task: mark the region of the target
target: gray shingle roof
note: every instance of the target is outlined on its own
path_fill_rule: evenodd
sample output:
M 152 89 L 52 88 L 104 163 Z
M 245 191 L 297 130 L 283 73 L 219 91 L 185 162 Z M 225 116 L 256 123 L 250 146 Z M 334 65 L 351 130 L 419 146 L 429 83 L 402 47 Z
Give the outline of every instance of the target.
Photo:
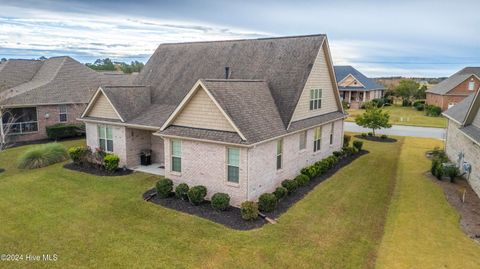
M 213 141 L 219 141 L 228 143 L 239 144 L 247 144 L 237 133 L 233 132 L 213 130 L 194 128 L 179 126 L 171 126 L 159 133 L 163 134 L 161 135 L 184 137 L 188 137 L 192 138 Z
M 453 118 L 456 121 L 462 123 L 465 121 L 468 111 L 472 102 L 473 102 L 475 96 L 476 95 L 472 94 L 460 102 L 443 113 L 445 116 Z
M 31 80 L 42 64 L 42 62 L 38 60 L 8 60 L 0 65 L 0 93 L 8 89 L 27 82 Z
M 448 92 L 461 83 L 473 75 L 480 77 L 480 67 L 466 67 L 441 82 L 425 92 L 430 93 L 431 93 L 443 95 L 447 94 Z
M 119 113 L 123 120 L 127 121 L 133 119 L 151 105 L 151 95 L 150 88 L 145 86 L 102 86 L 102 88 L 108 98 L 112 103 Z
M 473 125 L 470 125 L 460 128 L 460 131 L 464 132 L 465 134 L 478 143 L 480 143 L 480 128 L 477 127 Z
M 152 103 L 163 104 L 179 104 L 183 98 L 198 80 L 202 78 L 219 79 L 225 78 L 225 67 L 230 67 L 231 74 L 230 79 L 264 80 L 268 85 L 279 111 L 284 125 L 287 126 L 302 91 L 321 45 L 325 39 L 325 35 L 314 35 L 310 36 L 225 41 L 164 44 L 159 46 L 140 73 L 134 83 L 140 85 L 152 85 Z
M 356 90 L 367 91 L 385 89 L 385 87 L 368 78 L 363 74 L 352 66 L 334 66 L 334 69 L 337 83 L 341 81 L 345 78 L 350 74 L 356 78 L 364 87 L 339 87 L 340 90 Z
M 26 82 L 5 90 L 0 95 L 3 105 L 12 106 L 29 104 L 47 104 L 70 103 L 87 103 L 91 96 L 100 85 L 113 84 L 117 81 L 107 75 L 103 75 L 91 69 L 69 57 L 53 57 L 42 62 L 38 69 L 31 79 Z M 118 80 L 118 83 L 124 84 L 128 83 L 127 80 Z

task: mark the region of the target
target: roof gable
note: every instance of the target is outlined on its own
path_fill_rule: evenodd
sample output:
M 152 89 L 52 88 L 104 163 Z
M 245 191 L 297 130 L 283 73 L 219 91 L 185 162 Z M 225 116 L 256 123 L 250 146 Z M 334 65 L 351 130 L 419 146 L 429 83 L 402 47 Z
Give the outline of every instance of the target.
M 365 86 L 355 77 L 351 74 L 348 74 L 344 79 L 339 82 L 338 81 L 338 86 L 341 87 L 350 87 L 361 88 L 365 88 Z
M 264 80 L 268 85 L 285 126 L 288 125 L 322 43 L 325 39 L 325 35 L 244 40 L 167 44 L 160 45 L 138 76 L 134 83 L 152 86 L 152 102 L 162 104 L 179 104 L 197 80 L 202 78 L 219 79 L 225 79 L 225 66 L 230 68 L 230 79 L 257 80 Z
M 102 88 L 99 88 L 95 94 L 92 98 L 85 110 L 82 114 L 81 118 L 88 117 L 99 118 L 112 119 L 124 121 L 112 103 L 106 95 Z
M 339 84 L 350 75 L 356 78 L 363 86 L 365 90 L 378 90 L 385 89 L 385 87 L 377 83 L 373 80 L 367 77 L 362 73 L 353 67 L 351 66 L 334 66 L 335 73 L 336 79 L 340 89 L 347 89 L 352 86 L 343 86 Z
M 463 82 L 473 76 L 476 76 L 479 80 L 480 78 L 480 67 L 467 67 L 457 72 L 448 78 L 442 81 L 430 89 L 426 91 L 428 93 L 439 94 L 443 95 L 446 94 Z

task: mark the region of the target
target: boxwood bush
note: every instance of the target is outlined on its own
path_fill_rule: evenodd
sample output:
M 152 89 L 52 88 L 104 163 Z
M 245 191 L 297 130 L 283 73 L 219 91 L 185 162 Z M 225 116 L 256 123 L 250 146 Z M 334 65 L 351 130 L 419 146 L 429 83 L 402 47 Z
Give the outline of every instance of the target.
M 86 157 L 88 153 L 88 149 L 86 147 L 82 147 L 76 146 L 68 149 L 68 153 L 73 162 L 77 164 L 82 164 L 80 163 L 84 162 L 85 158 Z
M 84 132 L 84 127 L 83 125 L 73 124 L 67 124 L 60 123 L 52 125 L 46 127 L 46 129 L 47 137 L 52 140 L 56 140 L 66 138 L 75 137 L 83 135 L 85 131 Z
M 298 175 L 295 179 L 296 183 L 297 181 L 298 186 L 304 186 L 308 184 L 310 180 L 311 179 L 307 176 L 303 174 Z
M 159 180 L 156 185 L 157 192 L 157 196 L 161 198 L 166 198 L 170 196 L 173 189 L 173 181 L 167 178 L 163 178 Z
M 109 172 L 114 172 L 118 169 L 119 161 L 120 160 L 118 156 L 114 154 L 108 154 L 103 158 L 104 168 Z
M 221 211 L 225 211 L 230 205 L 230 198 L 228 194 L 224 193 L 216 193 L 212 196 L 211 201 L 211 206 L 216 210 Z
M 191 204 L 196 205 L 198 205 L 202 203 L 207 193 L 207 191 L 206 187 L 202 186 L 195 186 L 191 188 L 190 188 L 187 193 L 188 198 Z
M 281 187 L 277 187 L 273 193 L 277 199 L 278 200 L 280 200 L 284 198 L 288 194 L 288 190 L 284 187 L 280 186 Z
M 189 190 L 189 186 L 185 183 L 180 183 L 175 189 L 175 194 L 177 198 L 187 201 L 188 200 L 188 196 L 187 194 Z
M 290 180 L 289 179 L 282 181 L 281 185 L 285 188 L 287 189 L 288 193 L 289 194 L 293 193 L 298 187 L 298 183 L 294 180 Z
M 269 212 L 273 211 L 276 206 L 277 202 L 277 199 L 275 195 L 271 193 L 265 193 L 259 196 L 258 207 L 260 211 L 265 212 Z
M 356 141 L 353 141 L 353 146 L 357 151 L 361 151 L 363 146 L 363 142 L 358 140 L 354 140 Z
M 49 165 L 67 160 L 69 156 L 67 150 L 60 144 L 54 143 L 47 144 L 36 146 L 24 152 L 18 159 L 18 167 L 21 169 L 32 169 L 44 167 Z
M 244 220 L 253 220 L 258 218 L 258 214 L 259 212 L 258 208 L 258 204 L 252 201 L 246 201 L 241 204 L 241 215 Z

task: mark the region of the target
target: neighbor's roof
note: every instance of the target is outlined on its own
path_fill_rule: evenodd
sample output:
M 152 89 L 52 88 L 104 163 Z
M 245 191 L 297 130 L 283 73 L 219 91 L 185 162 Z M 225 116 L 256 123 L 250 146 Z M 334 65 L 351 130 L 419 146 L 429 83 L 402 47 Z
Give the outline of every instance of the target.
M 463 123 L 466 118 L 469 109 L 474 99 L 475 95 L 476 94 L 472 94 L 457 104 L 450 108 L 444 112 L 442 113 L 446 116 L 451 118 L 460 123 Z
M 8 89 L 24 83 L 30 81 L 38 70 L 42 64 L 42 61 L 38 60 L 11 59 L 7 61 L 0 64 L 0 93 Z
M 463 133 L 472 140 L 479 144 L 480 144 L 480 127 L 476 122 L 475 118 L 480 116 L 479 112 L 480 106 L 479 107 L 480 98 L 480 93 L 472 94 L 456 105 L 452 107 L 443 113 L 445 116 L 456 121 L 460 124 L 459 129 Z
M 152 104 L 178 105 L 197 81 L 202 78 L 219 79 L 225 79 L 225 66 L 230 68 L 230 79 L 255 80 L 264 80 L 270 90 L 284 125 L 288 125 L 317 55 L 325 39 L 325 35 L 304 36 L 222 41 L 161 44 L 157 49 L 135 80 L 134 84 L 152 86 Z
M 364 87 L 339 87 L 340 90 L 347 90 L 354 91 L 358 90 L 361 91 L 365 91 L 378 90 L 385 89 L 385 87 L 377 83 L 371 79 L 367 77 L 352 66 L 334 66 L 334 69 L 337 83 L 343 80 L 349 75 L 354 76 Z
M 473 75 L 477 75 L 480 79 L 480 67 L 466 67 L 441 82 L 425 92 L 430 93 L 439 94 L 443 95 L 446 94 L 455 87 L 472 76 Z
M 112 77 L 109 75 L 104 75 L 91 69 L 69 57 L 53 57 L 43 61 L 34 61 L 38 65 L 38 69 L 30 79 L 25 82 L 4 90 L 0 95 L 3 105 L 11 106 L 20 105 L 54 104 L 63 103 L 87 103 L 91 96 L 100 85 L 115 84 L 130 84 L 129 80 L 124 78 L 120 79 L 113 79 L 121 76 Z M 22 69 L 17 69 L 16 73 L 22 72 Z M 0 73 L 4 72 L 0 69 Z

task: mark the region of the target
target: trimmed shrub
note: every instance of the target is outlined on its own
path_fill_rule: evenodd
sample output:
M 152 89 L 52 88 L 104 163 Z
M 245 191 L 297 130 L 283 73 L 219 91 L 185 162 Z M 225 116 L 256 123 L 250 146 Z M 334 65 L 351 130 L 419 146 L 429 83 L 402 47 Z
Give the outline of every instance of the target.
M 383 134 L 382 136 L 381 134 L 381 139 L 386 139 L 389 137 L 387 135 Z
M 280 186 L 281 187 L 277 187 L 273 193 L 277 199 L 278 200 L 280 200 L 284 198 L 288 194 L 288 190 L 284 187 Z
M 444 170 L 443 163 L 439 160 L 434 160 L 432 163 L 432 173 L 438 180 L 442 180 L 442 178 L 444 174 Z
M 420 103 L 416 105 L 415 106 L 416 110 L 419 111 L 424 111 L 425 109 L 425 105 Z
M 202 186 L 195 186 L 191 188 L 190 188 L 187 193 L 188 198 L 191 204 L 196 205 L 198 205 L 202 203 L 203 202 L 207 192 L 206 187 Z
M 363 137 L 367 137 L 367 134 L 366 133 L 362 133 L 361 136 Z
M 308 184 L 310 180 L 311 179 L 307 176 L 303 174 L 298 175 L 295 179 L 296 183 L 297 181 L 298 186 L 304 186 Z
M 260 211 L 265 212 L 269 212 L 273 211 L 276 206 L 277 202 L 277 199 L 275 195 L 271 193 L 265 193 L 259 196 L 258 207 Z
M 224 193 L 216 193 L 212 196 L 211 201 L 211 206 L 216 210 L 221 211 L 225 211 L 230 205 L 230 198 L 228 194 Z
M 353 146 L 357 151 L 361 151 L 363 146 L 363 142 L 358 140 L 354 140 L 356 141 L 353 141 Z
M 342 151 L 345 156 L 350 156 L 355 153 L 355 149 L 352 147 L 346 147 L 342 148 Z
M 73 162 L 77 164 L 81 164 L 85 159 L 88 153 L 89 152 L 87 148 L 83 147 L 76 146 L 68 149 L 68 153 Z
M 187 194 L 189 190 L 189 186 L 185 183 L 180 183 L 175 189 L 175 196 L 180 199 L 187 201 L 188 200 L 188 196 Z
M 427 116 L 436 117 L 440 116 L 442 111 L 440 107 L 433 105 L 426 105 L 425 108 L 425 113 Z
M 349 135 L 344 135 L 343 143 L 344 147 L 349 146 L 351 140 L 351 136 Z
M 173 189 L 173 181 L 167 178 L 162 178 L 156 183 L 157 195 L 158 197 L 162 198 L 166 198 L 170 196 Z
M 117 170 L 119 164 L 119 160 L 120 160 L 118 156 L 114 154 L 108 154 L 103 158 L 104 168 L 109 172 L 113 172 Z
M 244 220 L 253 220 L 257 218 L 258 218 L 258 212 L 259 214 L 258 208 L 258 204 L 252 201 L 246 201 L 241 204 L 241 215 Z
M 298 183 L 294 180 L 290 180 L 289 179 L 282 181 L 281 185 L 285 188 L 287 189 L 288 193 L 289 194 L 293 193 L 298 187 Z
M 444 168 L 444 174 L 450 178 L 450 182 L 453 183 L 454 183 L 455 179 L 460 175 L 460 171 L 457 167 L 453 165 L 449 165 Z
M 61 144 L 55 143 L 50 143 L 48 144 L 40 145 L 32 148 L 24 152 L 18 159 L 18 167 L 21 169 L 32 169 L 44 167 L 49 165 L 67 160 L 69 156 L 67 151 Z
M 52 140 L 56 140 L 66 138 L 75 137 L 83 135 L 85 133 L 83 125 L 69 124 L 58 123 L 58 124 L 51 125 L 46 127 L 46 129 L 47 137 Z
M 307 176 L 311 179 L 315 177 L 318 173 L 317 168 L 315 165 L 313 165 L 301 169 L 301 174 L 303 174 Z
M 334 151 L 333 154 L 335 156 L 338 158 L 343 157 L 344 153 L 341 151 Z
M 373 134 L 374 133 L 370 132 L 369 131 L 368 136 L 373 136 Z

